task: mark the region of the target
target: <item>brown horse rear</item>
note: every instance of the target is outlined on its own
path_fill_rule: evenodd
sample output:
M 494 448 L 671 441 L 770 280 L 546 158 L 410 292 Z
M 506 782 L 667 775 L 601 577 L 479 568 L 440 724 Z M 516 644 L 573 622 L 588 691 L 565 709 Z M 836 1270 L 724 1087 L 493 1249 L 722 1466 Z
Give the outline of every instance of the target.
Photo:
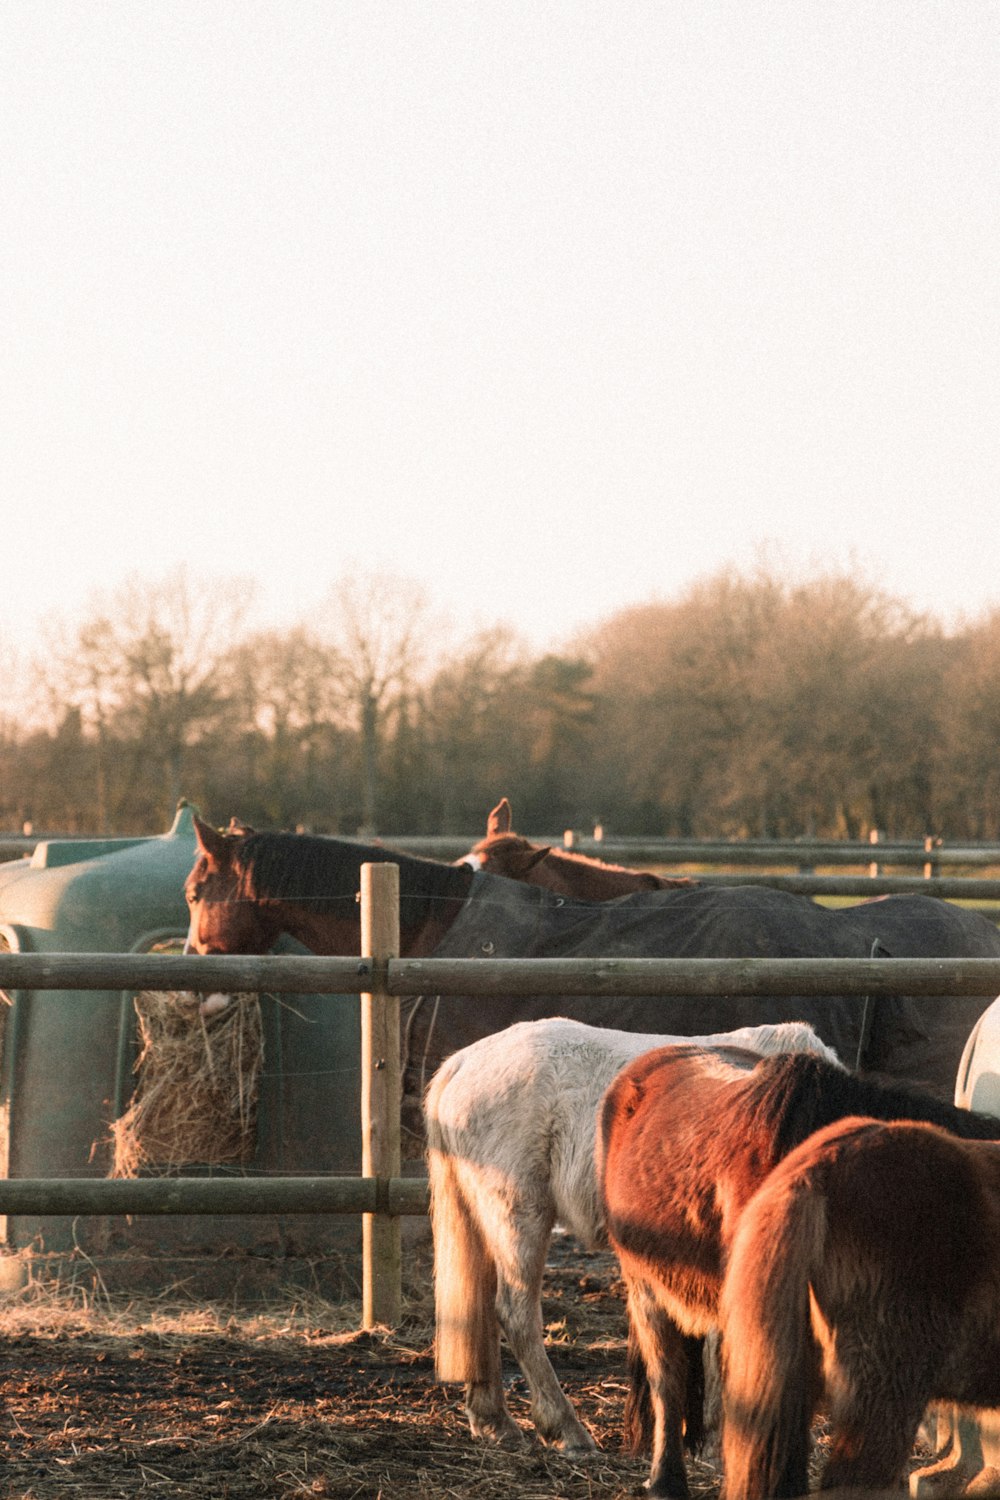
M 987 1406 L 1000 1405 L 1000 1150 L 996 1145 L 958 1140 L 927 1124 L 847 1119 L 813 1135 L 776 1168 L 746 1208 L 735 1237 L 721 1302 L 724 1358 L 724 1451 L 726 1500 L 754 1500 L 802 1494 L 807 1490 L 810 1424 L 824 1381 L 830 1398 L 832 1441 L 821 1488 L 887 1489 L 900 1482 L 926 1405 L 936 1400 Z

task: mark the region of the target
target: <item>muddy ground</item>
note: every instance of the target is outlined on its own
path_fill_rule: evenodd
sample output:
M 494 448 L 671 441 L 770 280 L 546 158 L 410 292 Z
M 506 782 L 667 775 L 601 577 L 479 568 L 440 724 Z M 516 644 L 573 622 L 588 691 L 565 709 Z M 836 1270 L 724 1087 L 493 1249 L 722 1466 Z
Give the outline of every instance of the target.
M 428 1267 L 414 1254 L 403 1325 L 394 1332 L 358 1333 L 359 1306 L 293 1296 L 251 1310 L 187 1301 L 175 1291 L 153 1301 L 117 1304 L 86 1279 L 66 1292 L 31 1288 L 0 1313 L 6 1356 L 2 1365 L 3 1429 L 8 1452 L 0 1483 L 3 1500 L 46 1500 L 53 1495 L 98 1500 L 135 1496 L 176 1500 L 287 1500 L 405 1496 L 410 1500 L 618 1500 L 640 1494 L 647 1463 L 623 1452 L 619 1432 L 626 1381 L 623 1306 L 611 1256 L 583 1256 L 565 1239 L 553 1253 L 544 1306 L 552 1358 L 562 1383 L 597 1439 L 602 1452 L 589 1463 L 573 1462 L 532 1442 L 513 1453 L 470 1440 L 457 1389 L 434 1381 Z M 710 1460 L 691 1464 L 695 1500 L 716 1500 L 720 1475 Z M 523 1386 L 511 1367 L 509 1393 L 514 1414 L 528 1429 Z

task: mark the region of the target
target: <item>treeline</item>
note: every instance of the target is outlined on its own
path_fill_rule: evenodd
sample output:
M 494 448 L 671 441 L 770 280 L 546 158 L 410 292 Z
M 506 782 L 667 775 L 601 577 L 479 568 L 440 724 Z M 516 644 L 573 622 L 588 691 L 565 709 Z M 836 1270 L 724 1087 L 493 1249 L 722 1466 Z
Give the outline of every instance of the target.
M 893 837 L 1000 838 L 1000 610 L 953 630 L 843 573 L 792 583 L 768 572 L 725 573 L 704 580 L 673 602 L 630 607 L 593 627 L 565 652 L 537 655 L 500 628 L 458 643 L 445 643 L 426 595 L 415 583 L 377 577 L 339 583 L 315 619 L 284 631 L 246 629 L 246 590 L 238 582 L 207 589 L 181 572 L 156 585 L 132 581 L 83 621 L 52 636 L 35 667 L 31 712 L 8 712 L 0 723 L 0 825 L 64 831 L 161 832 L 183 794 L 219 823 L 233 814 L 258 825 L 345 833 L 478 833 L 498 796 L 510 796 L 519 828 L 542 833 L 603 824 L 608 833 L 686 836 L 865 836 L 874 827 Z

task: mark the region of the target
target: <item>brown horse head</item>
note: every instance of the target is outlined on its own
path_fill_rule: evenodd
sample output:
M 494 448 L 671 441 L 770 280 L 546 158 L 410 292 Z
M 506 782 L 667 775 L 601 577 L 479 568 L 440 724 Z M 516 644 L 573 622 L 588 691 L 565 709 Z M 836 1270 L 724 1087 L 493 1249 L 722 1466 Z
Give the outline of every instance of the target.
M 432 951 L 464 905 L 473 876 L 471 871 L 357 842 L 281 832 L 259 832 L 234 819 L 225 833 L 195 819 L 196 861 L 184 887 L 191 917 L 187 952 L 265 954 L 283 932 L 321 956 L 360 953 L 360 872 L 364 863 L 393 861 L 400 867 L 400 949 L 402 956 L 422 956 Z
M 480 870 L 542 887 L 565 898 L 586 901 L 603 901 L 638 891 L 691 886 L 698 883 L 685 877 L 661 877 L 652 873 L 602 861 L 581 853 L 537 845 L 512 831 L 512 814 L 509 800 L 504 796 L 488 815 L 486 834 L 460 863 L 467 863 Z
M 504 796 L 488 815 L 486 836 L 475 844 L 468 855 L 458 862 L 486 872 L 529 883 L 548 885 L 548 880 L 531 872 L 550 854 L 549 846 L 537 846 L 511 830 L 512 816 L 509 800 Z
M 191 917 L 186 951 L 201 954 L 226 953 L 264 954 L 273 945 L 280 929 L 260 906 L 246 899 L 243 883 L 242 847 L 254 831 L 233 818 L 228 831 L 222 832 L 195 817 L 196 855 L 195 863 L 185 883 L 185 895 Z

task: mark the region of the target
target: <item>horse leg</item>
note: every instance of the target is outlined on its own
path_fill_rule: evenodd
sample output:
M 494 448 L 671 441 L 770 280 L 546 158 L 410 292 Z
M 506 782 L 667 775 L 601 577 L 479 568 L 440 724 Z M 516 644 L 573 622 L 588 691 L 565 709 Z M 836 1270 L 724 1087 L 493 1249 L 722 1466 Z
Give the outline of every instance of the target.
M 507 1408 L 503 1392 L 499 1340 L 498 1338 L 495 1351 L 495 1368 L 490 1368 L 486 1379 L 467 1383 L 465 1387 L 465 1409 L 472 1437 L 491 1439 L 506 1448 L 523 1447 L 526 1440 L 525 1435 L 514 1421 Z
M 930 1396 L 922 1381 L 906 1380 L 900 1368 L 904 1355 L 897 1351 L 879 1368 L 869 1364 L 861 1374 L 844 1381 L 833 1379 L 830 1415 L 833 1436 L 820 1483 L 820 1489 L 892 1489 L 901 1483 Z
M 688 1379 L 688 1352 L 681 1331 L 659 1302 L 651 1285 L 641 1278 L 632 1278 L 622 1266 L 626 1281 L 629 1322 L 636 1346 L 646 1369 L 653 1417 L 652 1460 L 647 1493 L 658 1500 L 686 1500 L 689 1494 L 683 1451 L 683 1416 L 686 1406 Z
M 489 1336 L 483 1338 L 480 1350 L 480 1368 L 477 1377 L 465 1384 L 465 1409 L 472 1436 L 491 1440 L 506 1448 L 523 1447 L 527 1441 L 525 1434 L 511 1416 L 504 1398 L 499 1325 L 495 1324 Z
M 545 1349 L 541 1307 L 541 1292 L 545 1263 L 555 1217 L 549 1207 L 529 1209 L 521 1205 L 517 1214 L 509 1214 L 507 1225 L 509 1233 L 504 1241 L 495 1245 L 497 1268 L 497 1318 L 529 1386 L 531 1419 L 541 1439 L 567 1452 L 578 1454 L 595 1450 L 596 1445 L 561 1388 Z

